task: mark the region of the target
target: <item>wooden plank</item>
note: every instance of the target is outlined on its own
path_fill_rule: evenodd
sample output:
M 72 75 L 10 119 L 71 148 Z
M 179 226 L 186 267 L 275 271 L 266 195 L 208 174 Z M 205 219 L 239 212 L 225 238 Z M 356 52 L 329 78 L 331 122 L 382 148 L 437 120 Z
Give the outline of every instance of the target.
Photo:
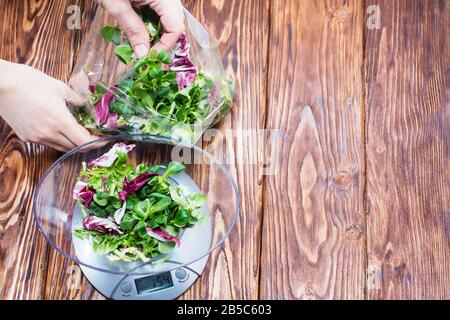
M 268 6 L 260 6 L 258 1 L 243 4 L 236 1 L 217 1 L 213 3 L 206 1 L 185 1 L 184 3 L 211 31 L 221 44 L 220 48 L 228 73 L 234 77 L 239 95 L 231 115 L 220 126 L 222 132 L 227 128 L 258 128 L 263 126 L 265 111 L 265 65 L 267 49 L 267 32 L 259 33 L 250 38 L 238 37 L 239 33 L 249 32 L 254 24 L 268 27 Z M 231 298 L 242 299 L 257 299 L 258 293 L 259 255 L 258 257 L 261 229 L 260 221 L 262 188 L 258 165 L 231 167 L 232 171 L 239 185 L 240 190 L 246 193 L 246 201 L 241 208 L 241 218 L 236 227 L 242 231 L 233 233 L 233 238 L 226 242 L 224 249 L 215 251 L 211 256 L 204 274 L 184 296 L 185 299 Z M 47 298 L 60 299 L 99 298 L 99 295 L 93 295 L 79 268 L 55 253 L 51 253 L 49 270 L 47 280 Z M 262 157 L 257 143 L 252 144 L 248 141 L 232 141 L 232 145 L 227 145 L 227 152 L 238 161 L 251 162 Z M 208 179 L 209 173 L 199 169 L 196 179 L 204 182 Z M 249 56 L 247 49 L 250 45 L 259 48 L 256 55 Z M 247 77 L 247 73 L 256 74 L 254 78 Z M 247 66 L 246 73 L 241 69 L 241 65 Z M 224 33 L 223 21 L 227 22 Z M 244 19 L 251 19 L 243 24 Z M 246 243 L 245 247 L 240 245 Z
M 196 18 L 205 25 L 220 44 L 220 49 L 227 72 L 235 80 L 237 96 L 230 114 L 217 128 L 225 135 L 228 130 L 256 130 L 264 127 L 266 107 L 266 70 L 269 17 L 269 2 L 256 0 L 239 1 L 235 0 L 191 0 L 183 2 Z M 263 151 L 261 141 L 252 141 L 248 139 L 227 139 L 224 149 L 225 157 L 235 162 L 228 166 L 237 183 L 241 196 L 240 213 L 235 229 L 225 243 L 223 249 L 214 251 L 202 276 L 182 298 L 186 299 L 258 299 L 259 270 L 260 262 L 259 258 L 261 231 L 261 215 Z M 224 155 L 216 154 L 223 161 Z M 203 173 L 203 179 L 207 178 L 207 173 Z
M 0 259 L 1 263 L 0 268 L 0 299 L 41 299 L 45 297 L 45 287 L 47 276 L 48 257 L 53 251 L 47 244 L 36 228 L 32 210 L 32 196 L 38 181 L 46 169 L 60 154 L 48 148 L 30 144 L 24 144 L 13 134 L 8 126 L 0 118 Z M 80 1 L 44 1 L 44 2 L 8 0 L 0 2 L 0 11 L 4 18 L 0 24 L 0 58 L 19 63 L 24 63 L 66 82 L 70 73 L 78 40 L 76 31 L 66 29 L 66 19 L 70 16 L 65 12 L 68 6 L 74 4 L 80 5 Z
M 49 254 L 48 261 L 48 265 L 46 274 L 45 293 L 44 297 L 47 299 L 69 300 L 78 299 L 105 299 L 87 280 L 83 275 L 79 266 L 74 262 L 64 257 L 55 250 L 52 249 Z M 78 55 L 76 53 L 79 49 L 88 31 L 97 9 L 97 4 L 93 1 L 79 1 L 75 4 L 80 5 L 82 16 L 80 30 L 73 30 L 71 33 L 71 41 L 72 45 L 70 49 L 74 55 L 72 60 L 66 60 L 71 71 L 74 66 Z M 60 190 L 69 194 L 71 193 L 70 182 L 66 190 Z
M 362 104 L 363 84 L 362 79 L 363 53 L 363 6 L 361 1 L 299 1 L 273 0 L 271 7 L 271 19 L 268 94 L 268 109 L 267 128 L 284 130 L 284 138 L 271 148 L 279 147 L 281 165 L 278 174 L 267 177 L 264 187 L 264 213 L 261 266 L 261 299 L 360 299 L 364 297 L 365 263 L 363 192 L 364 170 Z
M 32 191 L 29 187 L 35 185 L 37 181 L 32 173 L 42 171 L 47 159 L 55 154 L 47 151 L 40 150 L 36 147 L 30 147 L 20 142 L 5 123 L 0 121 L 0 140 L 1 144 L 0 153 L 0 285 L 2 289 L 0 293 L 0 299 L 13 299 L 26 297 L 31 298 L 37 298 L 41 296 L 43 289 L 43 284 L 45 263 L 48 252 L 48 248 L 44 240 L 40 235 L 35 227 L 31 209 L 32 197 Z M 32 161 L 31 153 L 42 151 L 43 162 L 42 166 Z
M 46 262 L 48 251 L 48 246 L 35 227 L 32 209 L 32 196 L 39 177 L 58 154 L 54 151 L 34 145 L 22 143 L 11 131 L 9 127 L 0 119 L 0 198 L 1 225 L 0 230 L 0 287 L 2 287 L 0 298 L 7 299 L 38 298 L 43 296 Z M 68 33 L 59 31 L 55 26 L 59 24 L 59 20 L 48 20 L 53 16 L 62 17 L 57 13 L 59 8 L 47 2 L 21 1 L 2 1 L 0 5 L 0 11 L 3 17 L 0 27 L 0 58 L 15 62 L 26 63 L 57 77 L 65 73 L 64 54 L 54 45 L 67 38 Z M 49 39 L 54 39 L 55 44 L 51 43 Z M 39 162 L 35 156 L 39 154 Z
M 449 299 L 450 268 L 449 213 L 449 126 L 448 89 L 448 48 L 445 43 L 448 38 L 448 1 L 389 1 L 372 1 L 379 6 L 381 14 L 381 30 L 367 31 L 366 62 L 367 175 L 368 245 L 368 299 Z

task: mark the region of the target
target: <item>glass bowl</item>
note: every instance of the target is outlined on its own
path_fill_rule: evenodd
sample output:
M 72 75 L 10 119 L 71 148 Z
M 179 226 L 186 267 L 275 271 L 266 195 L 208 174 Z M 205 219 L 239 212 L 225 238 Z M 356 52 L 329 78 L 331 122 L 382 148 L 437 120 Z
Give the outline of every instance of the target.
M 130 134 L 105 137 L 73 149 L 62 156 L 45 172 L 38 185 L 34 197 L 34 214 L 38 228 L 50 245 L 64 256 L 84 267 L 107 273 L 125 275 L 148 275 L 166 272 L 191 265 L 208 256 L 211 251 L 220 246 L 228 236 L 236 221 L 239 209 L 239 195 L 237 187 L 229 171 L 210 154 L 198 147 L 184 142 L 178 143 L 166 137 L 152 135 Z M 171 161 L 182 162 L 186 168 L 185 173 L 171 176 L 170 183 L 179 185 L 186 197 L 187 193 L 200 191 L 208 197 L 207 205 L 202 208 L 208 216 L 206 223 L 193 225 L 194 227 L 184 229 L 180 236 L 181 244 L 163 260 L 159 256 L 147 262 L 137 261 L 132 262 L 110 261 L 106 256 L 95 253 L 89 240 L 81 240 L 73 235 L 73 229 L 82 226 L 83 219 L 80 208 L 72 196 L 83 162 L 87 163 L 105 153 L 117 142 L 137 145 L 129 154 L 129 162 L 134 164 L 145 163 L 150 165 L 157 164 L 165 164 Z

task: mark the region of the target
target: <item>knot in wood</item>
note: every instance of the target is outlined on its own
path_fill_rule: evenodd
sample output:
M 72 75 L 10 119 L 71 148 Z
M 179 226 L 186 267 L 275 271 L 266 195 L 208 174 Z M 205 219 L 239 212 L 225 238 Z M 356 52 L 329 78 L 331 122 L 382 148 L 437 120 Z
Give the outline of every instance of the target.
M 393 258 L 393 259 L 392 263 L 394 267 L 394 268 L 398 268 L 399 267 L 403 264 L 403 260 L 401 256 L 397 255 Z
M 341 8 L 337 10 L 333 13 L 333 16 L 340 20 L 345 20 L 343 19 L 347 18 L 348 14 L 348 10 L 345 8 Z
M 340 171 L 342 172 L 338 172 L 335 176 L 334 179 L 337 184 L 341 186 L 346 186 L 350 184 L 352 182 L 353 178 L 352 174 L 346 171 Z
M 316 289 L 315 288 L 312 284 L 307 284 L 304 288 L 304 298 L 307 299 L 316 299 L 320 298 L 319 294 L 318 294 Z
M 360 240 L 362 235 L 361 227 L 357 224 L 353 224 L 345 229 L 345 231 L 344 238 L 347 240 Z

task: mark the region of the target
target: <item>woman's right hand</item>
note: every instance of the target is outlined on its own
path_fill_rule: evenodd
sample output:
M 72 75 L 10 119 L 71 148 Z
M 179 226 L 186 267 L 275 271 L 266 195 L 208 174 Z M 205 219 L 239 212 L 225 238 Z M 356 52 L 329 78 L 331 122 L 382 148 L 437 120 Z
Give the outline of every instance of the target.
M 180 0 L 135 0 L 130 2 L 129 0 L 97 0 L 101 6 L 115 18 L 127 36 L 138 58 L 140 58 L 147 55 L 150 49 L 158 51 L 162 49 L 169 50 L 174 46 L 179 37 L 184 31 L 184 14 L 182 5 Z M 148 32 L 143 22 L 137 13 L 133 10 L 132 6 L 139 7 L 147 5 L 152 9 L 160 16 L 161 21 L 164 31 L 160 41 L 153 48 L 149 48 L 150 41 Z

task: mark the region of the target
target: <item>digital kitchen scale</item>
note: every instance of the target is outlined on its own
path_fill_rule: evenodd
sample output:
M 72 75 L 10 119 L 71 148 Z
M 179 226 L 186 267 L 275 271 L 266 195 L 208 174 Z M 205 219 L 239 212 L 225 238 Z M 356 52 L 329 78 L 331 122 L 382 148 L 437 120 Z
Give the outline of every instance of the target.
M 211 221 L 208 217 L 207 221 L 202 227 L 198 224 L 191 228 L 185 229 L 180 237 L 181 245 L 176 246 L 165 262 L 156 264 L 139 262 L 110 261 L 104 256 L 95 253 L 90 242 L 74 237 L 72 238 L 76 256 L 80 262 L 81 270 L 92 285 L 107 298 L 118 299 L 149 300 L 175 299 L 189 288 L 203 272 L 208 259 L 208 255 L 193 263 L 189 263 L 197 257 L 199 252 L 208 252 L 211 246 Z M 169 177 L 170 182 L 179 186 L 185 195 L 201 192 L 199 188 L 185 172 Z M 73 227 L 81 227 L 83 218 L 80 209 L 76 205 L 72 221 Z M 88 266 L 94 266 L 111 271 L 111 273 L 94 269 Z M 125 272 L 131 269 L 130 275 L 118 274 L 114 272 Z M 201 209 L 209 216 L 206 205 Z M 165 257 L 161 256 L 151 260 L 157 261 Z
M 78 264 L 86 277 L 93 286 L 106 297 L 114 299 L 137 299 L 142 300 L 165 299 L 175 299 L 191 287 L 198 277 L 203 273 L 211 251 L 221 246 L 231 231 L 236 221 L 239 209 L 239 195 L 237 187 L 229 171 L 218 161 L 207 152 L 193 145 L 179 145 L 166 137 L 152 135 L 131 134 L 105 137 L 78 147 L 61 156 L 44 174 L 36 189 L 33 204 L 35 220 L 38 228 L 49 244 L 62 255 Z M 201 192 L 207 196 L 207 203 L 201 208 L 208 217 L 205 223 L 198 223 L 191 228 L 184 229 L 180 235 L 181 245 L 175 247 L 172 253 L 167 256 L 160 256 L 147 263 L 141 262 L 110 261 L 106 256 L 94 252 L 90 242 L 72 236 L 73 228 L 82 226 L 82 213 L 72 196 L 73 189 L 77 181 L 83 163 L 87 163 L 110 150 L 111 146 L 118 142 L 135 144 L 135 147 L 129 155 L 132 162 L 136 164 L 143 163 L 154 164 L 175 161 L 182 162 L 186 168 L 185 173 L 174 174 L 169 177 L 172 184 L 178 185 L 184 195 Z M 185 157 L 177 157 L 184 152 Z

